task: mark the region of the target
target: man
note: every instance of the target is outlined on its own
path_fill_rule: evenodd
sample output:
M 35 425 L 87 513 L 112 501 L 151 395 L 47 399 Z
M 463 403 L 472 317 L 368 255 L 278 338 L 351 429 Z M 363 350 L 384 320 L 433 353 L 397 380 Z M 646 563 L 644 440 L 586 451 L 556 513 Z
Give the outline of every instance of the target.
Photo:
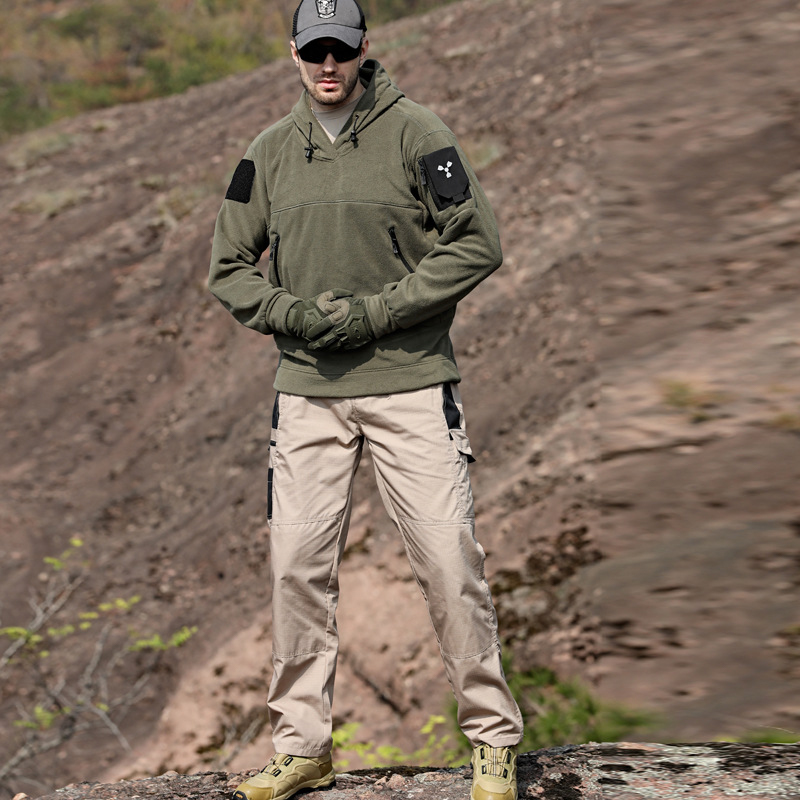
M 268 471 L 268 507 L 273 595 L 273 674 L 268 700 L 276 755 L 260 773 L 237 787 L 238 800 L 284 800 L 299 790 L 327 786 L 335 780 L 331 760 L 331 707 L 338 641 L 335 613 L 338 596 L 338 570 L 349 524 L 352 482 L 365 441 L 371 450 L 382 500 L 402 536 L 415 577 L 426 599 L 448 677 L 458 702 L 458 723 L 474 747 L 472 800 L 516 800 L 516 747 L 522 736 L 522 719 L 503 676 L 493 605 L 484 575 L 484 553 L 474 536 L 474 510 L 466 463 L 472 459 L 457 384 L 460 379 L 448 333 L 458 301 L 499 266 L 502 258 L 493 212 L 451 131 L 432 113 L 406 99 L 377 61 L 368 60 L 365 17 L 355 0 L 303 0 L 294 15 L 291 52 L 305 90 L 292 113 L 258 135 L 236 169 L 217 220 L 209 282 L 210 289 L 240 323 L 273 337 L 280 351 Z

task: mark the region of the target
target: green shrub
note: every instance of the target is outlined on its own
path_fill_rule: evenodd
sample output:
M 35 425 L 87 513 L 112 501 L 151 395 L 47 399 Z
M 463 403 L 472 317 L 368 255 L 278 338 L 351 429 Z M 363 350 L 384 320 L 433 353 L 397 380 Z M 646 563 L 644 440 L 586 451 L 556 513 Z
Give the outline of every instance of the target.
M 782 412 L 767 421 L 767 426 L 775 429 L 792 433 L 800 433 L 800 413 L 790 412 Z
M 446 716 L 432 715 L 419 732 L 426 737 L 423 745 L 413 752 L 405 752 L 401 748 L 391 745 L 378 745 L 371 741 L 357 739 L 357 733 L 362 724 L 355 722 L 346 723 L 336 728 L 332 734 L 335 766 L 340 769 L 347 769 L 351 762 L 348 754 L 356 755 L 366 766 L 375 768 L 401 765 L 410 766 L 458 766 L 468 762 L 471 750 L 459 742 L 456 737 L 440 731 L 441 726 L 448 724 Z
M 7 65 L 0 73 L 0 139 L 88 110 L 181 92 L 188 88 L 254 68 L 287 54 L 292 8 L 265 7 L 262 0 L 197 0 L 188 4 L 165 4 L 156 0 L 100 0 L 54 14 L 43 11 L 37 4 L 4 0 L 11 5 L 3 22 L 5 35 L 0 45 L 0 65 Z M 442 5 L 444 0 L 368 0 L 366 11 L 370 26 Z
M 712 419 L 711 411 L 730 399 L 722 393 L 694 386 L 686 381 L 670 379 L 661 381 L 661 390 L 663 403 L 674 409 L 687 413 L 691 422 L 696 423 L 701 423 Z
M 48 108 L 44 108 L 37 104 L 30 90 L 12 77 L 0 75 L 0 142 L 4 134 L 19 134 L 47 124 L 52 120 L 52 113 Z
M 758 729 L 752 730 L 737 737 L 722 736 L 718 737 L 715 741 L 749 743 L 786 744 L 792 744 L 800 742 L 800 732 L 795 732 L 779 728 L 765 727 Z
M 621 741 L 636 730 L 655 723 L 655 716 L 648 712 L 630 709 L 620 705 L 600 701 L 577 679 L 561 680 L 551 669 L 537 668 L 527 672 L 515 672 L 511 667 L 507 672 L 509 686 L 522 712 L 525 724 L 525 731 L 521 749 L 527 751 L 569 744 Z
M 525 728 L 519 751 L 525 752 L 569 744 L 620 741 L 639 729 L 657 722 L 654 714 L 599 701 L 577 680 L 561 680 L 551 669 L 535 668 L 526 672 L 516 672 L 507 656 L 503 662 L 509 687 L 522 712 Z M 432 716 L 420 731 L 426 738 L 424 744 L 410 754 L 396 747 L 358 738 L 360 723 L 350 722 L 337 727 L 333 733 L 334 758 L 338 768 L 347 769 L 353 755 L 370 768 L 404 765 L 456 767 L 470 762 L 471 745 L 458 728 L 456 721 L 457 708 L 454 699 L 449 707 L 449 720 L 443 716 Z M 449 734 L 440 728 L 445 724 L 453 731 Z
M 61 748 L 75 735 L 103 725 L 125 751 L 131 750 L 119 725 L 139 698 L 166 651 L 183 646 L 198 630 L 187 625 L 163 639 L 159 634 L 143 635 L 131 629 L 131 618 L 142 597 L 109 597 L 82 609 L 77 591 L 92 569 L 91 561 L 83 553 L 84 541 L 75 536 L 59 555 L 45 557 L 40 595 L 32 599 L 32 618 L 27 625 L 0 626 L 0 676 L 8 687 L 24 688 L 13 704 L 6 702 L 0 726 L 6 735 L 9 758 L 0 762 L 0 787 L 8 788 L 10 780 L 45 769 L 38 757 Z

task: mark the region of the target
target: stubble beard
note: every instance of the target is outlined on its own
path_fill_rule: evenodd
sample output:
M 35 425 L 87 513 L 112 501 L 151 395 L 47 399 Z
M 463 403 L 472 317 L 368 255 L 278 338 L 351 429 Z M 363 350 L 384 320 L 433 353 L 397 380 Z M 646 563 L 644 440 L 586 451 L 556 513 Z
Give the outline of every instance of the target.
M 321 105 L 334 105 L 344 103 L 351 95 L 354 90 L 359 79 L 359 74 L 357 69 L 351 76 L 344 76 L 338 73 L 333 77 L 340 81 L 338 88 L 335 92 L 326 92 L 318 88 L 313 78 L 304 74 L 301 72 L 301 80 L 305 88 L 314 100 Z

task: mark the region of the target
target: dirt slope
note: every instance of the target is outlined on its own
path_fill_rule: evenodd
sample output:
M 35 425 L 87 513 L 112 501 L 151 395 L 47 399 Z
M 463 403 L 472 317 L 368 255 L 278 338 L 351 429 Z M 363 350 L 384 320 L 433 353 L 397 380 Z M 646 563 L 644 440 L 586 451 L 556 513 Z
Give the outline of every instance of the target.
M 607 558 L 580 576 L 601 621 L 602 653 L 596 674 L 603 695 L 646 704 L 665 714 L 657 736 L 697 741 L 772 725 L 800 737 L 797 634 L 800 578 L 800 263 L 800 101 L 794 76 L 800 71 L 800 11 L 796 3 L 773 1 L 750 6 L 644 1 L 602 3 L 594 20 L 602 74 L 596 119 L 601 140 L 603 239 L 599 276 L 598 364 L 603 387 L 598 415 L 602 436 L 598 489 L 603 513 L 595 541 Z
M 663 711 L 660 736 L 700 740 L 769 723 L 796 727 L 797 653 L 798 496 L 797 247 L 798 238 L 797 5 L 776 0 L 750 8 L 634 0 L 599 4 L 466 1 L 429 16 L 395 23 L 372 32 L 374 51 L 407 95 L 437 111 L 462 139 L 499 214 L 506 265 L 461 305 L 454 332 L 464 383 L 479 525 L 502 626 L 519 669 L 542 662 L 593 681 L 600 695 Z M 294 66 L 287 61 L 167 100 L 97 112 L 12 142 L 0 150 L 0 361 L 3 371 L 0 470 L 1 625 L 27 622 L 29 593 L 42 585 L 42 557 L 62 553 L 70 536 L 81 535 L 91 567 L 58 622 L 107 598 L 142 596 L 124 623 L 165 636 L 187 624 L 199 631 L 182 649 L 165 654 L 136 703 L 119 722 L 131 752 L 104 728 L 79 735 L 35 762 L 12 787 L 34 796 L 76 779 L 105 780 L 164 772 L 257 767 L 270 750 L 263 697 L 269 676 L 269 586 L 264 498 L 275 351 L 270 341 L 237 326 L 204 288 L 213 220 L 231 173 L 253 135 L 288 111 L 299 90 Z M 426 613 L 397 540 L 381 509 L 366 460 L 360 472 L 339 617 L 343 648 L 337 687 L 336 722 L 361 721 L 363 737 L 413 750 L 423 722 L 448 704 L 448 692 Z M 15 673 L 0 697 L 4 721 L 37 696 L 33 676 Z M 68 637 L 50 669 L 73 680 L 86 654 Z M 149 663 L 143 655 L 120 676 L 121 693 Z M 0 740 L 4 764 L 17 738 Z
M 126 755 L 107 728 L 81 735 L 36 762 L 33 772 L 41 781 L 13 785 L 34 794 L 76 777 L 109 777 L 220 765 L 242 768 L 261 762 L 270 748 L 264 704 L 269 671 L 269 586 L 264 499 L 275 352 L 271 341 L 238 327 L 205 289 L 212 225 L 231 172 L 254 134 L 289 110 L 299 92 L 295 66 L 288 60 L 178 97 L 84 116 L 11 143 L 0 152 L 3 374 L 2 475 L 3 625 L 26 620 L 28 591 L 36 587 L 43 557 L 61 553 L 70 535 L 81 535 L 92 568 L 69 605 L 79 611 L 107 598 L 142 596 L 126 624 L 165 636 L 185 625 L 200 629 L 185 647 L 162 658 L 143 695 L 119 724 L 133 751 Z M 564 612 L 553 587 L 579 563 L 595 557 L 586 534 L 585 462 L 592 454 L 592 437 L 580 423 L 591 399 L 590 322 L 591 194 L 586 94 L 594 79 L 585 11 L 576 1 L 553 7 L 503 1 L 490 7 L 470 1 L 429 17 L 393 24 L 373 33 L 374 52 L 409 96 L 435 109 L 462 138 L 499 213 L 506 255 L 504 271 L 463 303 L 454 334 L 464 375 L 469 431 L 479 461 L 473 474 L 483 543 L 490 555 L 490 577 L 504 576 L 498 591 L 537 593 L 536 611 L 517 594 L 500 608 L 509 633 L 545 629 Z M 413 751 L 429 715 L 445 710 L 449 694 L 425 608 L 376 495 L 369 462 L 362 464 L 339 615 L 343 643 L 335 720 L 364 722 L 363 736 Z M 54 669 L 73 674 L 82 658 L 71 638 L 59 645 Z M 6 719 L 16 717 L 16 692 L 5 692 Z M 551 567 L 545 580 L 525 569 L 536 560 Z M 130 686 L 145 657 L 121 677 Z M 253 740 L 238 753 L 235 741 L 243 736 Z

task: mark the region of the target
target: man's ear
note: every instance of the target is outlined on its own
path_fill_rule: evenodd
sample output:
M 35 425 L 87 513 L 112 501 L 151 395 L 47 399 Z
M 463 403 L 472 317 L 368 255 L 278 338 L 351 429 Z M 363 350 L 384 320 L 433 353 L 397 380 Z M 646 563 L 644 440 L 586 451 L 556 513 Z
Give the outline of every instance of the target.
M 362 41 L 361 52 L 359 61 L 360 65 L 363 63 L 366 57 L 369 45 L 369 42 L 365 35 Z
M 294 40 L 290 40 L 290 49 L 292 57 L 295 62 L 298 67 L 299 65 L 299 54 Z

